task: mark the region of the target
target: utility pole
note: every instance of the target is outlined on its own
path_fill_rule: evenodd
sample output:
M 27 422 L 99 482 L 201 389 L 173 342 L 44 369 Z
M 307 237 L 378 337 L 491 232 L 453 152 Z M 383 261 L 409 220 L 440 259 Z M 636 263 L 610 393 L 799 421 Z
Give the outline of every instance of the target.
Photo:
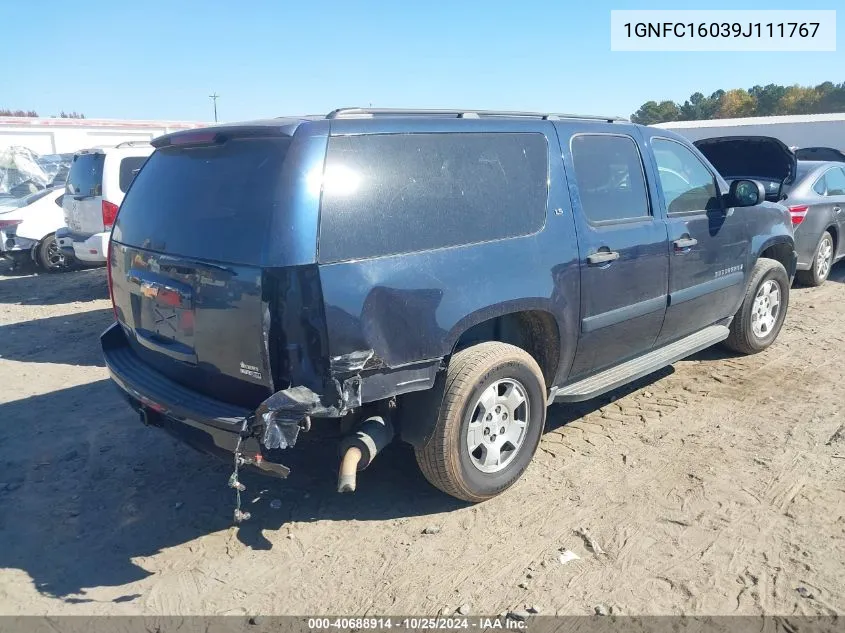
M 214 121 L 216 122 L 218 121 L 217 108 L 217 100 L 219 96 L 216 92 L 211 95 L 209 95 L 209 98 L 212 99 L 213 103 L 214 115 Z

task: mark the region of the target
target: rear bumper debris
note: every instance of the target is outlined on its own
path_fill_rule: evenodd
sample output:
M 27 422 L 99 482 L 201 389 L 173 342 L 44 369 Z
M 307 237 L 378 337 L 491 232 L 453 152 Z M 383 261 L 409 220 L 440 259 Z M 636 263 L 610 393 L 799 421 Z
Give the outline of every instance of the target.
M 104 358 L 112 380 L 146 424 L 160 428 L 200 451 L 230 460 L 238 453 L 242 464 L 274 476 L 286 478 L 290 469 L 271 458 L 270 451 L 293 446 L 302 427 L 310 423 L 306 412 L 300 414 L 293 411 L 307 411 L 284 406 L 289 402 L 298 402 L 279 393 L 267 400 L 278 403 L 278 407 L 268 408 L 264 404 L 255 411 L 225 403 L 188 389 L 152 369 L 139 359 L 128 344 L 127 336 L 120 324 L 114 322 L 101 336 Z

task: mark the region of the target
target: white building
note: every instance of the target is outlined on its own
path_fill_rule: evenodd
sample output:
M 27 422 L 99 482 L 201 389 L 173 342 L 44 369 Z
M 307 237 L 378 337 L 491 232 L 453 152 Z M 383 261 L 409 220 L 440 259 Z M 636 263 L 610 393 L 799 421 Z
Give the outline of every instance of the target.
M 797 115 L 690 121 L 679 121 L 657 124 L 656 127 L 670 129 L 692 141 L 710 137 L 725 136 L 750 135 L 773 136 L 791 147 L 832 147 L 845 152 L 845 113 L 833 113 L 831 114 Z
M 84 119 L 21 117 L 0 117 L 0 151 L 11 146 L 22 146 L 42 155 L 46 154 L 67 153 L 90 147 L 114 145 L 126 141 L 147 141 L 163 134 L 178 130 L 200 127 L 211 124 L 202 122 L 134 120 Z

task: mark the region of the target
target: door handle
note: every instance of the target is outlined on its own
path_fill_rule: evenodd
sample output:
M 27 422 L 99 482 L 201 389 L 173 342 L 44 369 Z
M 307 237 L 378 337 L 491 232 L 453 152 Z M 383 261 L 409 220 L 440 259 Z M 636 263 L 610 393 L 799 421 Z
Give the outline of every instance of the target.
M 698 243 L 697 239 L 693 238 L 683 238 L 673 241 L 673 245 L 676 250 L 684 250 L 690 248 L 694 246 Z
M 834 212 L 838 214 L 839 212 L 840 214 L 842 210 L 840 206 L 834 206 L 833 209 Z
M 618 259 L 620 255 L 618 252 L 606 250 L 601 250 L 588 256 L 587 260 L 590 265 L 597 265 L 609 263 Z

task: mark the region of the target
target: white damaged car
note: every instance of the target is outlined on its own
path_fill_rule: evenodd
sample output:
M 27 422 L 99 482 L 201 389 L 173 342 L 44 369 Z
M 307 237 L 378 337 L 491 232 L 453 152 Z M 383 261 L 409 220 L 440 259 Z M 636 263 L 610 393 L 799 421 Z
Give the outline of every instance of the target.
M 73 263 L 73 258 L 62 252 L 56 241 L 55 232 L 65 224 L 62 204 L 64 193 L 64 185 L 45 189 L 17 198 L 0 196 L 0 256 L 12 260 L 18 265 L 34 262 L 43 269 L 51 272 L 65 268 Z

